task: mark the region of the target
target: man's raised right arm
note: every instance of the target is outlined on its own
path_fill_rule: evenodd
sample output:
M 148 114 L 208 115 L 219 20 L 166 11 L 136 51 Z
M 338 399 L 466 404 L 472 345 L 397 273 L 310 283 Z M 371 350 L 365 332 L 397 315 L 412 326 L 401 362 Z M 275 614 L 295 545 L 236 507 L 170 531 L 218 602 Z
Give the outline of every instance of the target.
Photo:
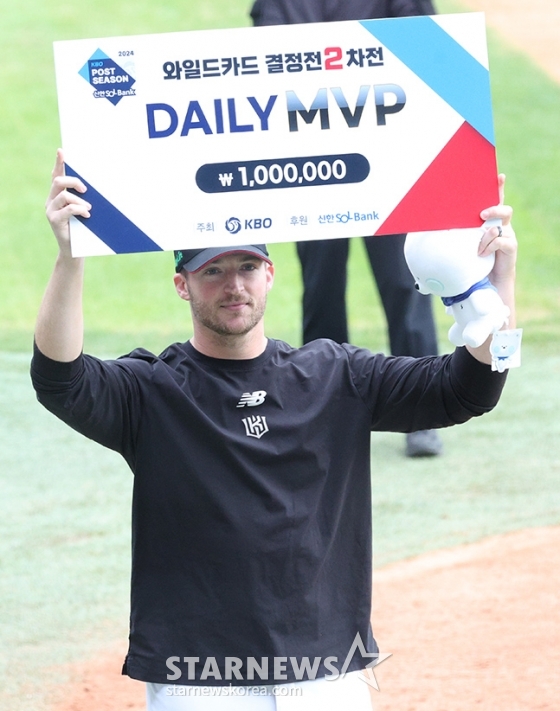
M 80 193 L 85 193 L 86 187 L 78 179 L 65 176 L 62 150 L 58 150 L 55 165 L 52 174 L 52 185 L 46 204 L 46 214 L 57 241 L 59 250 L 52 275 L 47 286 L 40 308 L 35 328 L 35 341 L 39 350 L 52 360 L 63 362 L 71 362 L 80 356 L 83 346 L 83 313 L 82 304 L 84 259 L 71 257 L 69 221 L 71 216 L 89 217 L 91 206 L 82 198 L 67 191 L 69 187 Z

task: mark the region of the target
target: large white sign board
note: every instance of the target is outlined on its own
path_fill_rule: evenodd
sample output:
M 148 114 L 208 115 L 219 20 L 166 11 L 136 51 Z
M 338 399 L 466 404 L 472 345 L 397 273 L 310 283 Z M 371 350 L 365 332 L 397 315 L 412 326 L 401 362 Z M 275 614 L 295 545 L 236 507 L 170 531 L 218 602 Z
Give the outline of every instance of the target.
M 93 205 L 91 218 L 72 223 L 72 245 L 75 256 L 366 235 L 478 226 L 480 210 L 497 202 L 497 181 L 484 16 L 480 13 L 149 35 L 55 42 L 55 58 L 62 140 L 68 174 L 78 175 L 88 186 L 87 198 Z

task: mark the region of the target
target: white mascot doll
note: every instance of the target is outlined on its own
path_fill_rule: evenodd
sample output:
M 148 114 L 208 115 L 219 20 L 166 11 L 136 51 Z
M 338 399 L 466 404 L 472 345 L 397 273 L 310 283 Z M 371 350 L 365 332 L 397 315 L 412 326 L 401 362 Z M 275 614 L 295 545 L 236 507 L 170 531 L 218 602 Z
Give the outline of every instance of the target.
M 404 249 L 406 261 L 415 281 L 416 287 L 421 294 L 431 293 L 442 298 L 446 311 L 456 320 L 448 332 L 449 340 L 456 346 L 468 345 L 474 348 L 482 345 L 491 334 L 495 334 L 508 321 L 509 309 L 503 302 L 488 278 L 494 264 L 494 254 L 484 257 L 478 256 L 478 247 L 484 230 L 477 228 L 429 232 L 409 233 L 406 239 Z

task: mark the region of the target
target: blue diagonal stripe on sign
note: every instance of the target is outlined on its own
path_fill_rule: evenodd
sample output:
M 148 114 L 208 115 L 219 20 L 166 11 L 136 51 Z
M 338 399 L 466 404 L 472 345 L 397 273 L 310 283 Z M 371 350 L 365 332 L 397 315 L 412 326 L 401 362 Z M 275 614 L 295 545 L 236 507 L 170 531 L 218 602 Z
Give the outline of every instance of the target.
M 430 17 L 426 16 L 400 18 L 396 21 L 386 20 L 365 20 L 360 23 L 401 61 L 407 66 L 493 145 L 494 141 L 489 74 L 488 70 L 480 63 Z
M 86 194 L 75 193 L 86 199 L 92 206 L 89 218 L 76 217 L 85 226 L 116 253 L 132 253 L 154 251 L 163 251 L 161 247 L 151 239 L 80 175 L 67 164 L 65 164 L 66 175 L 79 178 L 87 188 Z

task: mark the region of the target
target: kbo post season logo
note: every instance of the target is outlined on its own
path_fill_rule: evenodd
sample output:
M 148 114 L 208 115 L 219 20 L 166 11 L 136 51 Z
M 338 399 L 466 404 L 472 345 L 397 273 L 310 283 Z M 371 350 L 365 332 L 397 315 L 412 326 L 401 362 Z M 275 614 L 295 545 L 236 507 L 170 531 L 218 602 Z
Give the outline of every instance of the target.
M 118 104 L 120 100 L 126 96 L 135 96 L 135 90 L 133 86 L 136 81 L 132 74 L 134 72 L 133 51 L 119 51 L 119 57 L 123 58 L 121 66 L 98 48 L 78 73 L 95 89 L 93 96 L 97 98 L 104 98 L 108 100 L 114 105 Z

